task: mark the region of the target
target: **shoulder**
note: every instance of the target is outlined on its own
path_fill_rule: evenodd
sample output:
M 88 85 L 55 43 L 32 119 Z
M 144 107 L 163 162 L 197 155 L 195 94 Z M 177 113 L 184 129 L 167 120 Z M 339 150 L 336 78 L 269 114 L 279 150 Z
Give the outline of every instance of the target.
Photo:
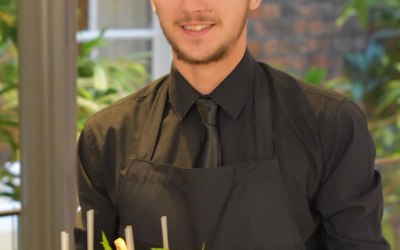
M 168 77 L 168 74 L 152 82 L 136 92 L 129 95 L 102 109 L 97 112 L 90 117 L 88 119 L 85 125 L 85 128 L 92 127 L 92 128 L 96 127 L 105 129 L 109 127 L 119 127 L 126 123 L 138 121 L 145 119 L 146 115 L 151 108 L 155 98 L 159 92 L 160 88 L 165 82 Z
M 339 93 L 306 83 L 293 77 L 288 74 L 273 68 L 267 65 L 262 64 L 266 74 L 271 91 L 271 97 L 274 115 L 280 124 L 284 123 L 286 128 L 290 128 L 298 132 L 308 138 L 310 134 L 314 135 L 318 141 L 324 136 L 332 138 L 332 135 L 339 132 L 344 136 L 351 138 L 354 131 L 358 129 L 367 130 L 365 113 L 362 110 L 356 103 L 345 96 Z
M 352 143 L 364 146 L 368 152 L 373 152 L 373 145 L 368 131 L 367 122 L 365 115 L 361 108 L 353 101 L 341 94 L 305 83 L 281 71 L 275 69 L 267 65 L 263 65 L 268 78 L 267 83 L 271 88 L 272 112 L 276 122 L 275 127 L 278 132 L 278 138 L 284 138 L 285 140 L 298 141 L 312 152 L 316 152 L 321 158 L 321 162 L 327 164 L 339 155 L 344 154 Z
M 295 78 L 287 73 L 274 68 L 266 64 L 262 64 L 262 65 L 269 75 L 270 79 L 276 88 L 286 93 L 306 95 L 312 97 L 312 96 L 321 98 L 330 101 L 338 103 L 344 102 L 347 98 L 343 95 L 333 91 L 329 90 L 323 88 L 318 86 L 312 85 L 301 80 Z
M 264 69 L 267 75 L 271 88 L 272 98 L 279 106 L 291 113 L 295 113 L 298 115 L 314 116 L 325 115 L 334 116 L 342 106 L 353 105 L 351 101 L 345 96 L 337 92 L 307 83 L 292 76 L 284 72 L 274 68 L 266 64 L 261 63 L 261 65 Z

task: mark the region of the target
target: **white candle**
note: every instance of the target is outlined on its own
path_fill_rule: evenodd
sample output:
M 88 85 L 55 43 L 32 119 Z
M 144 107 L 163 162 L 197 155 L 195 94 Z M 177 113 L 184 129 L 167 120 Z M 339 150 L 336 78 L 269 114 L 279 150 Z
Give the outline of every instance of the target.
M 87 250 L 94 250 L 94 210 L 90 210 L 88 211 L 87 212 Z
M 162 216 L 161 219 L 162 230 L 163 246 L 164 249 L 169 249 L 168 235 L 167 222 L 167 218 L 166 216 Z
M 67 232 L 63 231 L 61 233 L 61 250 L 69 250 L 69 236 Z
M 133 250 L 135 249 L 134 246 L 134 242 L 133 231 L 132 226 L 128 225 L 127 227 L 126 225 L 125 232 L 125 237 L 127 245 L 127 249 L 129 250 Z

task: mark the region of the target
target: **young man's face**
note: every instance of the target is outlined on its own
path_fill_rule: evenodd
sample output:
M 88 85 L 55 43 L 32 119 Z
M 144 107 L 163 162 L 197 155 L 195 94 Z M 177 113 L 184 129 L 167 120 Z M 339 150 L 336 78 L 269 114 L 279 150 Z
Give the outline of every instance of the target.
M 246 20 L 249 10 L 255 10 L 262 0 L 151 0 L 153 6 L 159 17 L 161 26 L 166 37 L 170 43 L 174 52 L 175 58 L 190 64 L 205 64 L 217 61 L 225 56 L 233 50 L 246 46 Z

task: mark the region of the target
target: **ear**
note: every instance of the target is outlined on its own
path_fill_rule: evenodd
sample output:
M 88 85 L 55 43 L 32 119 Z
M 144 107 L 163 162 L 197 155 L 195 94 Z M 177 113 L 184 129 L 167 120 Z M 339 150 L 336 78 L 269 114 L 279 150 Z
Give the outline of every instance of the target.
M 254 10 L 258 8 L 262 0 L 250 0 L 249 3 L 249 9 L 250 11 Z
M 157 10 L 154 2 L 154 0 L 150 0 L 150 1 L 152 8 L 153 12 L 155 12 L 156 14 Z

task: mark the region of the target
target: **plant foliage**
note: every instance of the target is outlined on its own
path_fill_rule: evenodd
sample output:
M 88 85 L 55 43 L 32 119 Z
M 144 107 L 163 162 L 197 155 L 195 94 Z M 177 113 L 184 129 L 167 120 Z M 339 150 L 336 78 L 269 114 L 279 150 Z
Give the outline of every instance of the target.
M 17 34 L 16 5 L 16 0 L 1 0 L 0 3 L 0 178 L 1 188 L 0 195 L 14 199 L 19 199 L 20 195 L 19 178 L 18 174 L 13 171 L 14 162 L 18 159 L 19 142 L 18 139 L 18 127 L 19 123 L 18 114 L 18 89 Z
M 358 53 L 349 54 L 345 56 L 346 78 L 335 79 L 332 85 L 346 93 L 363 108 L 367 116 L 371 133 L 375 142 L 378 160 L 376 162 L 378 170 L 382 173 L 385 203 L 385 208 L 383 228 L 384 234 L 391 244 L 393 249 L 397 249 L 399 240 L 396 236 L 396 232 L 400 229 L 398 222 L 400 218 L 400 177 L 400 1 L 396 0 L 349 0 L 346 7 L 337 22 L 341 25 L 352 17 L 356 17 L 361 27 L 367 31 L 369 36 L 368 42 L 364 50 Z
M 18 66 L 17 35 L 16 0 L 0 0 L 0 196 L 8 197 L 19 202 L 20 198 L 19 172 L 10 167 L 19 161 L 19 141 L 18 96 Z M 102 108 L 131 93 L 136 89 L 145 84 L 149 79 L 149 75 L 144 65 L 137 62 L 131 58 L 125 58 L 114 60 L 99 59 L 92 56 L 94 50 L 105 45 L 103 31 L 100 36 L 94 39 L 80 44 L 77 62 L 77 101 L 78 107 L 77 116 L 77 131 L 80 131 L 89 116 Z
M 112 247 L 111 247 L 107 238 L 103 230 L 102 233 L 102 241 L 100 242 L 104 249 L 105 250 L 112 250 Z

